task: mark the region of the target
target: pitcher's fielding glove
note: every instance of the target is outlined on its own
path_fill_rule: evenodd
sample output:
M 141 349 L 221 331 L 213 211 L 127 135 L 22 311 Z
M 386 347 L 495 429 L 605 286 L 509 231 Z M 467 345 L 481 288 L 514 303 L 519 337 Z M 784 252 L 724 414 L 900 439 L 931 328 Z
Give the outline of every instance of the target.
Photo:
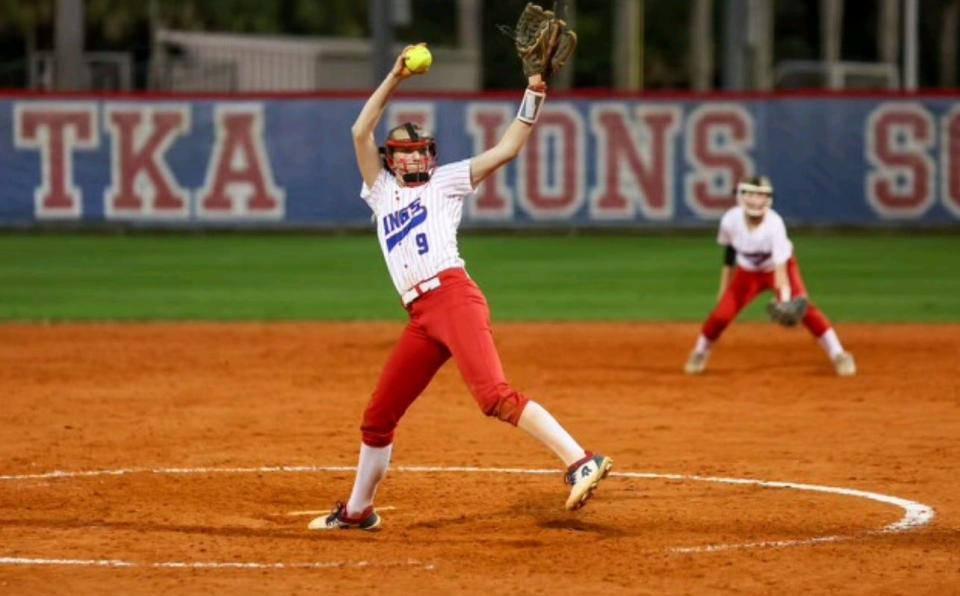
M 531 2 L 526 5 L 513 30 L 502 25 L 498 28 L 514 41 L 517 52 L 522 62 L 524 75 L 529 77 L 538 73 L 545 79 L 558 70 L 569 60 L 577 45 L 577 38 L 575 32 L 569 29 L 565 21 L 557 17 L 553 11 L 544 9 L 540 6 Z
M 790 327 L 797 325 L 805 316 L 808 304 L 807 297 L 797 297 L 784 302 L 772 302 L 768 304 L 767 311 L 771 320 L 783 326 Z

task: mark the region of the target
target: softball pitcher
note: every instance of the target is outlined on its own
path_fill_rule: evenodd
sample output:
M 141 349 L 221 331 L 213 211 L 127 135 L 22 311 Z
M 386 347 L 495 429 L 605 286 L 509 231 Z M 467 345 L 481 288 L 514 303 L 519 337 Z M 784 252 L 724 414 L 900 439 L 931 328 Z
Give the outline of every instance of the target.
M 437 147 L 433 135 L 410 122 L 390 130 L 383 150 L 378 150 L 373 133 L 393 92 L 403 80 L 414 74 L 406 67 L 402 53 L 392 70 L 367 101 L 352 128 L 357 161 L 363 180 L 361 195 L 375 215 L 379 243 L 392 280 L 410 319 L 388 360 L 363 415 L 359 460 L 353 489 L 346 503 L 338 503 L 329 515 L 316 518 L 308 526 L 315 530 L 342 529 L 377 530 L 382 522 L 373 505 L 375 493 L 388 468 L 394 443 L 394 431 L 406 410 L 423 391 L 439 368 L 452 356 L 479 407 L 486 414 L 523 429 L 555 453 L 565 463 L 570 491 L 564 506 L 570 511 L 582 507 L 612 467 L 611 458 L 585 450 L 543 407 L 520 393 L 507 382 L 493 339 L 488 305 L 483 293 L 467 273 L 458 250 L 457 234 L 464 200 L 473 193 L 479 183 L 517 156 L 529 138 L 546 96 L 545 74 L 559 67 L 573 49 L 569 37 L 565 54 L 558 49 L 558 33 L 543 38 L 523 60 L 529 84 L 524 94 L 517 117 L 494 147 L 472 158 L 436 167 Z M 560 30 L 559 37 L 573 36 L 549 11 L 538 13 L 546 30 Z
M 773 289 L 777 300 L 767 307 L 772 320 L 784 326 L 792 326 L 801 322 L 816 339 L 833 364 L 836 374 L 850 377 L 857 373 L 854 357 L 844 349 L 835 331 L 826 317 L 809 299 L 783 220 L 772 208 L 773 188 L 768 178 L 760 176 L 749 178 L 736 186 L 737 205 L 726 212 L 720 221 L 718 241 L 725 251 L 717 305 L 707 319 L 685 366 L 686 374 L 699 374 L 704 372 L 712 348 L 730 322 L 761 292 Z

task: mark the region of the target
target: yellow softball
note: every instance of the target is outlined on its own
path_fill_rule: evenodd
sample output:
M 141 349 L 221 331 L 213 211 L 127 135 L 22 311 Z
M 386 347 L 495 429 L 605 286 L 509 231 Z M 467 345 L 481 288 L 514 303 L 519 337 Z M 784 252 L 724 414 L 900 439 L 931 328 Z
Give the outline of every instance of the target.
M 426 45 L 416 45 L 407 51 L 404 56 L 404 63 L 407 69 L 413 73 L 424 73 L 428 71 L 432 64 L 432 55 Z

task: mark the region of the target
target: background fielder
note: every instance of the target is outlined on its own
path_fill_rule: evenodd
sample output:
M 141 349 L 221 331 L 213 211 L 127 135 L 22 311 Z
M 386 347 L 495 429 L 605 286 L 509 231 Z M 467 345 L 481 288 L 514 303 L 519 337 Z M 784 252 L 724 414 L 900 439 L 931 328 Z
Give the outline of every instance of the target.
M 774 290 L 777 302 L 769 310 L 774 320 L 788 327 L 801 322 L 816 339 L 831 360 L 838 376 L 852 376 L 857 372 L 853 355 L 845 351 L 835 331 L 826 317 L 809 299 L 782 217 L 772 209 L 773 186 L 767 177 L 751 177 L 736 186 L 737 205 L 726 212 L 720 221 L 718 243 L 725 248 L 717 305 L 707 319 L 685 366 L 687 374 L 699 374 L 704 371 L 712 348 L 730 322 L 761 292 Z
M 400 82 L 414 74 L 406 68 L 402 53 L 386 78 L 367 101 L 352 128 L 358 165 L 363 179 L 362 197 L 374 212 L 380 245 L 392 279 L 410 319 L 384 368 L 362 419 L 362 440 L 355 483 L 348 502 L 338 503 L 330 515 L 312 520 L 310 529 L 378 529 L 382 521 L 372 505 L 376 490 L 386 472 L 392 452 L 395 428 L 408 407 L 423 391 L 439 368 L 452 356 L 483 413 L 522 428 L 552 450 L 567 465 L 567 482 L 572 486 L 565 505 L 570 511 L 582 507 L 612 466 L 612 459 L 586 451 L 544 408 L 515 390 L 507 381 L 492 336 L 489 308 L 482 292 L 466 272 L 458 251 L 457 234 L 463 203 L 481 181 L 517 156 L 529 137 L 545 98 L 546 85 L 539 71 L 530 75 L 518 116 L 495 146 L 473 158 L 435 168 L 437 148 L 433 137 L 411 122 L 390 130 L 383 152 L 378 150 L 373 134 L 390 97 Z

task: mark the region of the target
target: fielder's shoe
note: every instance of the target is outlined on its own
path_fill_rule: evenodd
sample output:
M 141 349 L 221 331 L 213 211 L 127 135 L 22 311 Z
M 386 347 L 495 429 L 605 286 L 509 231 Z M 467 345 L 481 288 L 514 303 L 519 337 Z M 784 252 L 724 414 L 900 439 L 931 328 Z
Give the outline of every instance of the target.
M 701 374 L 705 369 L 708 356 L 707 352 L 692 351 L 685 365 L 684 369 L 687 374 L 694 375 Z
M 368 531 L 375 531 L 379 529 L 381 525 L 381 519 L 372 506 L 368 507 L 359 515 L 355 517 L 349 517 L 344 503 L 338 502 L 332 512 L 326 516 L 317 517 L 310 522 L 307 529 L 316 530 L 347 529 L 356 529 Z
M 565 505 L 566 509 L 572 511 L 583 507 L 590 498 L 601 480 L 607 477 L 613 465 L 612 459 L 603 455 L 587 452 L 584 458 L 576 462 L 569 467 L 565 478 L 566 483 L 571 485 L 571 491 Z
M 842 352 L 833 358 L 833 362 L 835 369 L 837 375 L 847 377 L 856 375 L 856 364 L 853 355 L 848 352 Z

